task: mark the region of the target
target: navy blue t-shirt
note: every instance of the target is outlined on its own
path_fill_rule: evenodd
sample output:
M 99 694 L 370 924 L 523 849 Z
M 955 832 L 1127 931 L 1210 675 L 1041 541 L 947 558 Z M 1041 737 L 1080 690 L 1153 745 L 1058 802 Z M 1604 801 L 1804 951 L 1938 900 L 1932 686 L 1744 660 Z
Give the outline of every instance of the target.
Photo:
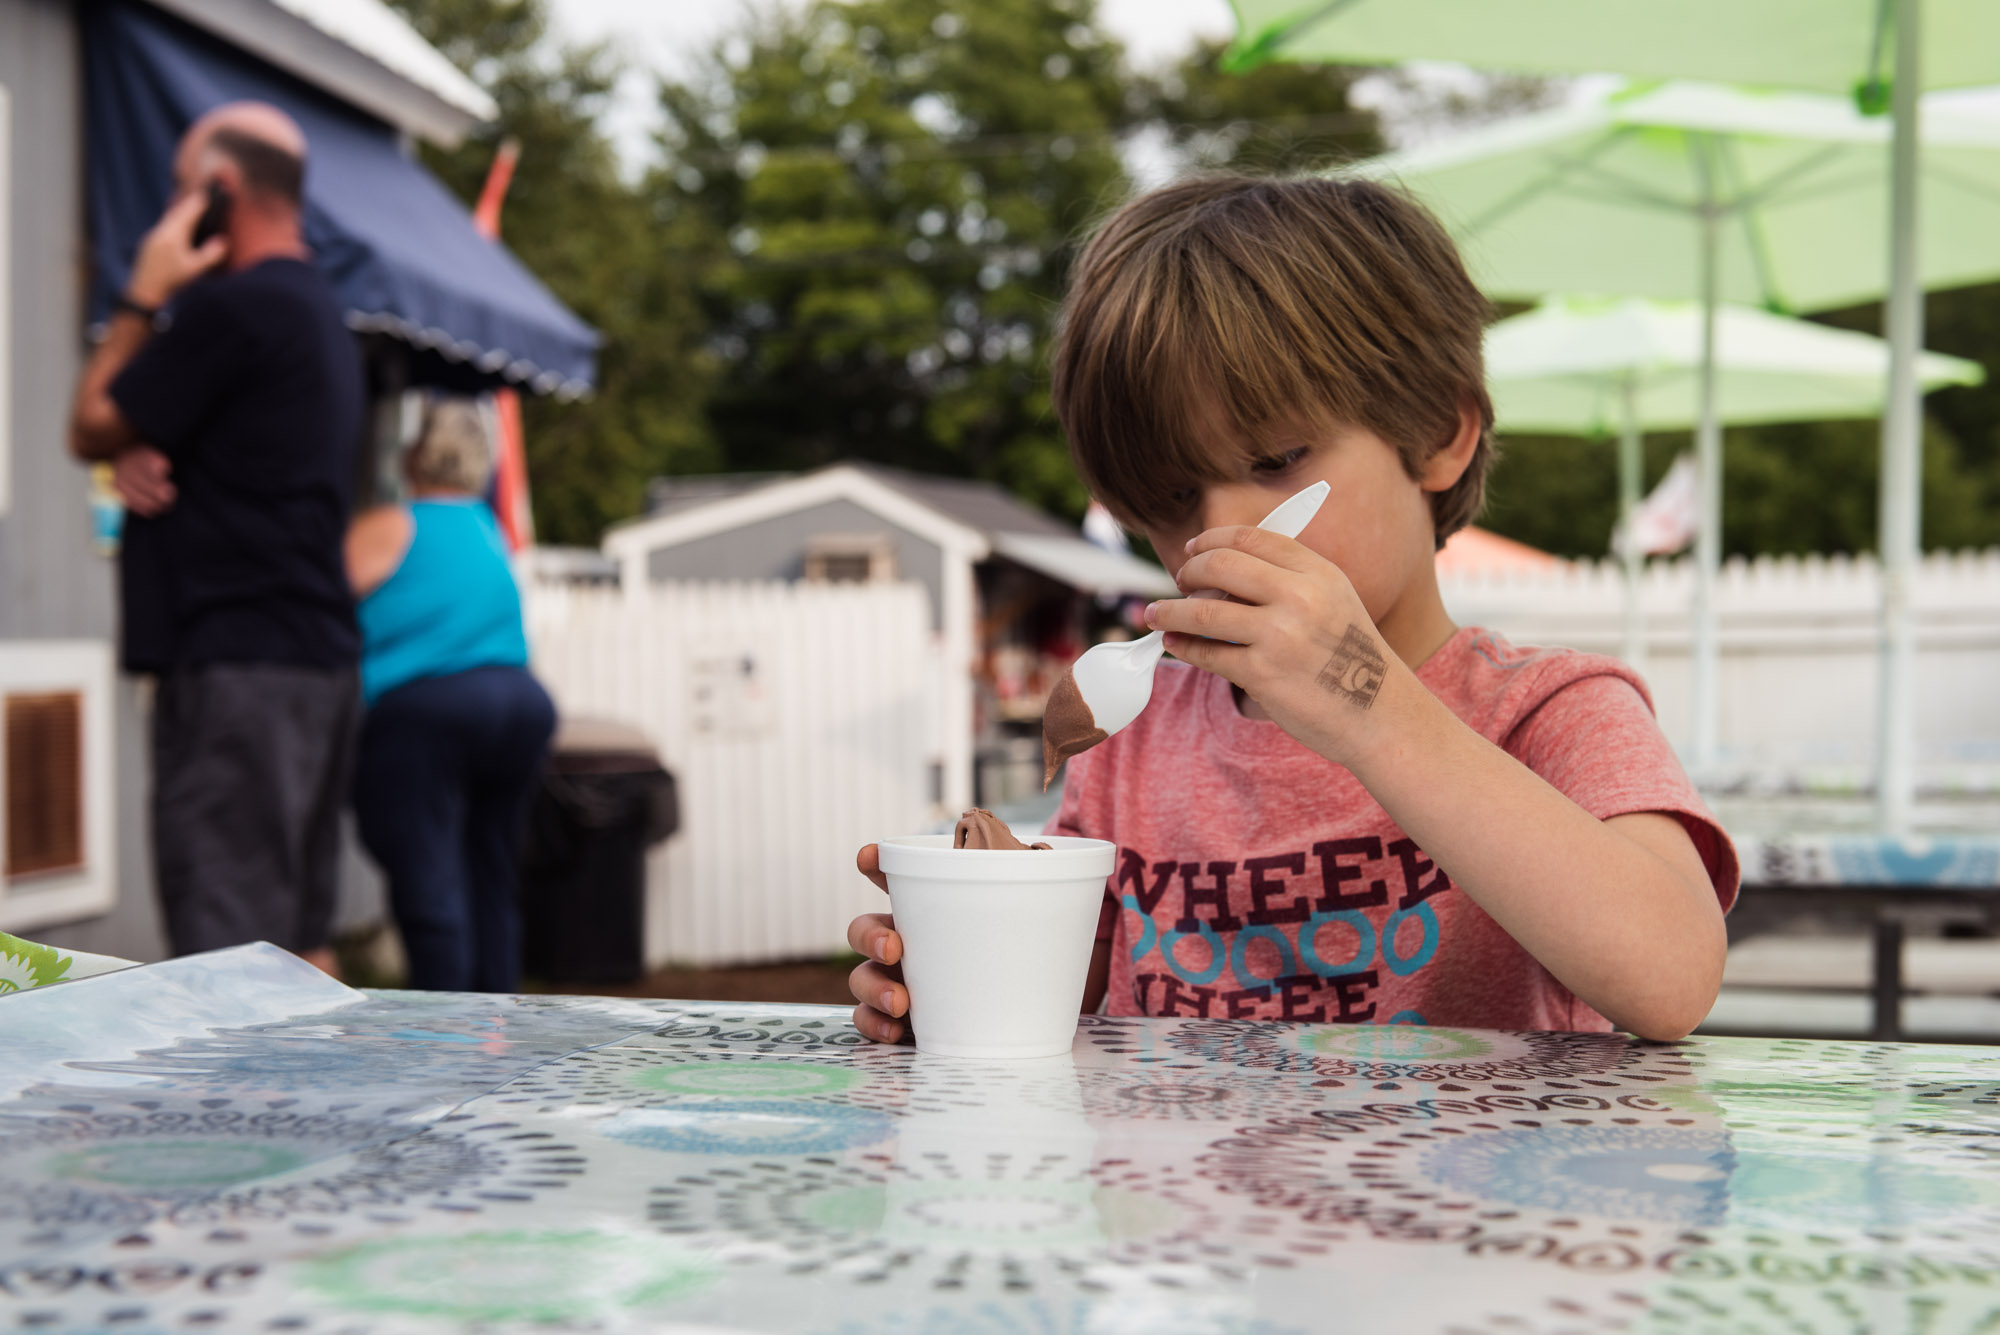
M 361 645 L 341 553 L 366 410 L 366 383 L 358 350 L 328 282 L 308 262 L 277 258 L 193 284 L 174 303 L 171 326 L 148 340 L 108 391 L 142 441 L 169 456 L 178 499 L 158 517 L 128 516 L 122 546 L 123 660 L 129 671 L 157 672 L 214 663 L 260 663 L 335 668 L 356 663 Z

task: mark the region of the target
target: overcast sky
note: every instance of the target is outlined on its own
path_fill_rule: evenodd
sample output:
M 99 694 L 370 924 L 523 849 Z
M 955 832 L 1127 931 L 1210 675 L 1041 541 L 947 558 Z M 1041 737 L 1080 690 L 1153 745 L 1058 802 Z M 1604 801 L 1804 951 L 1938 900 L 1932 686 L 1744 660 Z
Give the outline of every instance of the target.
M 586 40 L 615 39 L 635 56 L 669 69 L 685 52 L 701 50 L 713 37 L 726 30 L 744 10 L 743 0 L 553 0 L 551 8 L 565 34 Z M 1099 11 L 1104 24 L 1123 39 L 1138 64 L 1150 65 L 1179 54 L 1199 35 L 1227 36 L 1234 30 L 1228 0 L 1100 0 Z
M 674 73 L 735 24 L 747 8 L 743 0 L 552 0 L 551 7 L 560 36 L 576 41 L 609 41 L 637 69 Z M 1148 68 L 1172 61 L 1201 36 L 1227 37 L 1233 33 L 1233 19 L 1227 0 L 1098 0 L 1101 21 L 1124 42 L 1135 64 Z M 641 72 L 628 78 L 608 119 L 611 132 L 627 156 L 646 154 L 653 113 L 650 80 Z

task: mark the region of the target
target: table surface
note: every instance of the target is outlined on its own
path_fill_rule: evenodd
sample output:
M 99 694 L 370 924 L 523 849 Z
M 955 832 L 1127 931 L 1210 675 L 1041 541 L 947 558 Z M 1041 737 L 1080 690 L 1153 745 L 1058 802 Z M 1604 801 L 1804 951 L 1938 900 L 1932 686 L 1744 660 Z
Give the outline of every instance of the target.
M 347 1332 L 536 1329 L 870 1332 L 1153 1332 L 2000 1331 L 2000 1049 L 1728 1039 L 1648 1045 L 1616 1036 L 1085 1017 L 1071 1057 L 1015 1063 L 963 1062 L 864 1044 L 833 1008 L 348 991 L 268 947 L 248 947 L 0 998 L 0 1330 Z

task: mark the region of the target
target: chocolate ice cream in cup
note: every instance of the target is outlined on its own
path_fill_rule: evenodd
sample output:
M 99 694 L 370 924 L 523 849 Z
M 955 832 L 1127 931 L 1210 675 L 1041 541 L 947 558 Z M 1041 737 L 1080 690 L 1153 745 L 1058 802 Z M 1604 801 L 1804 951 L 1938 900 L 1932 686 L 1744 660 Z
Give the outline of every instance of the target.
M 1046 848 L 955 848 L 953 834 L 889 837 L 879 841 L 880 867 L 886 878 L 896 929 L 903 939 L 902 972 L 910 997 L 909 1017 L 918 1051 L 956 1057 L 987 1059 L 1038 1058 L 1068 1053 L 1074 1040 L 1106 884 L 1114 866 L 1115 845 L 1102 840 L 1045 835 Z
M 956 824 L 953 834 L 953 846 L 958 849 L 993 850 L 1045 850 L 1053 847 L 1046 842 L 1024 844 L 1004 821 L 987 809 L 974 808 L 965 812 Z

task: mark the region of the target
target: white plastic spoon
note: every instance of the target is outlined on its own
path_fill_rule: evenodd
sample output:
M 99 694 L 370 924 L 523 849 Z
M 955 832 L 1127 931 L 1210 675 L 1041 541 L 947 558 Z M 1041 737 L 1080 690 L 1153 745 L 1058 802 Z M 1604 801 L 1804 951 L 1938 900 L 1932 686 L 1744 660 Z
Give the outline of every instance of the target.
M 1163 631 L 1154 631 L 1136 640 L 1098 644 L 1077 657 L 1065 679 L 1072 682 L 1100 735 L 1091 737 L 1082 750 L 1129 725 L 1149 703 L 1156 665 L 1164 652 Z M 1297 493 L 1270 512 L 1256 527 L 1295 539 L 1313 519 L 1331 490 L 1323 480 Z M 1050 738 L 1044 722 L 1045 786 L 1065 756 Z M 1217 590 L 1200 590 L 1190 597 L 1222 598 L 1228 596 Z M 1059 682 L 1051 695 L 1051 707 L 1056 706 L 1066 683 Z

